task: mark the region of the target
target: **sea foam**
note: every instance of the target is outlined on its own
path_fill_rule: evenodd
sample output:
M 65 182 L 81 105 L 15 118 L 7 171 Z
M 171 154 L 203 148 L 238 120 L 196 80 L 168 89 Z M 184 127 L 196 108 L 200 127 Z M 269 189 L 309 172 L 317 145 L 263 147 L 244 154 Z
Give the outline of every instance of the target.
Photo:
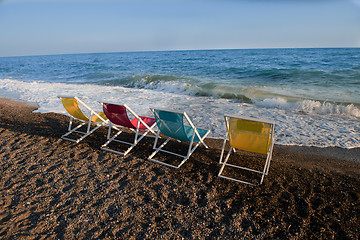
M 260 106 L 258 107 L 273 108 L 282 109 L 301 113 L 326 115 L 335 116 L 353 117 L 360 118 L 360 109 L 353 104 L 343 104 L 317 101 L 313 100 L 302 100 L 294 102 L 289 102 L 286 98 L 277 97 L 275 98 L 267 98 L 261 101 L 255 101 L 255 105 Z
M 4 96 L 14 96 L 20 100 L 38 103 L 39 107 L 38 112 L 52 112 L 67 114 L 57 96 L 66 95 L 78 96 L 91 107 L 97 110 L 101 110 L 100 101 L 124 104 L 124 102 L 140 115 L 151 116 L 149 107 L 170 109 L 180 111 L 186 111 L 198 127 L 206 128 L 212 130 L 211 137 L 216 138 L 222 138 L 225 133 L 223 113 L 276 121 L 275 133 L 276 143 L 284 145 L 313 146 L 322 147 L 335 146 L 345 148 L 360 147 L 359 109 L 353 105 L 342 106 L 326 102 L 310 101 L 289 102 L 285 99 L 277 98 L 269 98 L 253 103 L 242 103 L 228 99 L 187 95 L 182 92 L 176 93 L 151 89 L 128 88 L 119 86 L 107 86 L 91 84 L 79 84 L 51 83 L 35 81 L 27 82 L 10 79 L 0 79 L 0 94 Z

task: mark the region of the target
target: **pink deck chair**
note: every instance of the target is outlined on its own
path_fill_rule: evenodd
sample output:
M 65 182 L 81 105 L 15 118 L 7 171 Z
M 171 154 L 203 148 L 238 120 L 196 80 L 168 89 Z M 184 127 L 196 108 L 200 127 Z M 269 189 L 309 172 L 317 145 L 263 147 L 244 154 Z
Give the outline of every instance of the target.
M 101 103 L 105 114 L 110 121 L 109 128 L 107 136 L 107 142 L 102 145 L 101 149 L 107 151 L 125 156 L 127 154 L 136 146 L 138 142 L 150 132 L 155 135 L 157 134 L 152 130 L 156 124 L 154 118 L 139 116 L 126 105 L 120 105 L 108 103 Z M 134 142 L 127 142 L 115 139 L 127 128 L 135 132 Z M 108 148 L 108 144 L 113 141 L 119 142 L 121 143 L 131 145 L 125 152 L 121 152 Z M 119 129 L 115 127 L 122 127 L 114 136 L 110 137 L 112 128 Z M 131 120 L 129 118 L 128 111 L 135 117 Z M 144 133 L 139 134 L 140 130 Z

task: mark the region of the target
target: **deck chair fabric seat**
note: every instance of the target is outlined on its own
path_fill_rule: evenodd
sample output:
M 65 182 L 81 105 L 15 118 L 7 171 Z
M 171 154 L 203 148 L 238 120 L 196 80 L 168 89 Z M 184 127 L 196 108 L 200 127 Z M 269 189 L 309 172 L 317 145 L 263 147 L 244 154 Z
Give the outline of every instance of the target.
M 204 129 L 200 128 L 196 128 L 196 132 L 197 130 L 198 134 L 194 134 L 194 130 L 193 128 L 189 126 L 185 126 L 185 132 L 187 133 L 188 137 L 189 140 L 187 141 L 190 141 L 193 135 L 194 135 L 194 138 L 193 141 L 195 143 L 200 141 L 204 136 L 208 134 L 209 130 Z
M 139 124 L 139 130 L 142 131 L 143 131 L 147 129 L 146 125 L 143 124 L 142 122 L 143 122 L 147 124 L 149 126 L 150 126 L 154 125 L 155 121 L 155 119 L 154 118 L 139 116 L 140 117 L 142 121 L 141 123 L 137 118 L 134 118 L 131 122 L 133 126 L 137 126 L 138 122 L 140 122 Z
M 68 132 L 61 136 L 62 139 L 78 143 L 85 138 L 95 131 L 100 127 L 107 124 L 108 121 L 104 113 L 102 112 L 97 113 L 94 111 L 77 97 L 75 96 L 58 96 L 61 100 L 64 107 L 70 115 L 70 121 L 68 129 Z M 75 139 L 68 136 L 74 133 L 78 133 L 82 136 L 76 139 Z M 84 114 L 79 105 L 79 104 L 83 106 L 89 113 L 89 117 Z M 82 123 L 75 127 L 72 127 L 74 119 L 81 121 Z M 86 132 L 78 130 L 85 125 L 87 124 L 87 128 Z M 91 129 L 91 124 L 94 123 L 95 127 Z
M 210 132 L 210 130 L 200 128 L 196 128 L 188 116 L 185 112 L 175 112 L 166 110 L 150 109 L 153 111 L 156 121 L 157 126 L 159 130 L 156 136 L 153 148 L 156 150 L 149 156 L 148 160 L 167 166 L 175 168 L 179 168 L 184 164 L 199 145 L 201 144 L 208 148 L 208 147 L 203 141 L 207 136 Z M 180 141 L 189 142 L 189 146 L 188 150 L 187 155 L 183 155 L 179 154 L 163 149 L 166 144 L 171 140 L 169 139 L 174 139 Z M 178 165 L 174 165 L 166 163 L 156 160 L 153 157 L 160 151 L 165 152 L 174 155 L 178 156 L 184 158 Z M 168 137 L 158 148 L 157 144 L 159 137 L 159 132 Z M 185 120 L 189 125 L 184 124 Z M 194 147 L 193 143 L 197 143 Z
M 252 185 L 257 185 L 252 183 L 223 175 L 221 174 L 226 166 L 237 168 L 261 174 L 260 183 L 258 184 L 262 184 L 264 176 L 268 174 L 274 143 L 274 132 L 275 124 L 272 122 L 260 120 L 252 118 L 247 118 L 236 116 L 225 115 L 226 134 L 224 140 L 219 162 L 222 165 L 218 175 L 220 177 L 235 181 Z M 250 152 L 266 155 L 266 158 L 263 170 L 261 171 L 241 166 L 228 163 L 229 158 L 232 151 L 236 152 L 235 149 L 238 149 Z M 222 161 L 224 153 L 225 147 L 227 141 L 229 141 L 230 149 L 224 161 Z
M 103 110 L 110 122 L 109 127 L 107 138 L 108 139 L 106 143 L 102 145 L 101 149 L 118 154 L 125 156 L 136 146 L 138 142 L 150 132 L 156 134 L 153 129 L 156 124 L 154 118 L 139 116 L 125 104 L 121 105 L 109 103 L 101 103 L 103 106 Z M 115 139 L 127 128 L 135 132 L 134 142 L 127 142 Z M 124 152 L 117 151 L 109 148 L 108 144 L 113 141 L 118 142 L 130 145 L 130 147 Z M 119 131 L 111 137 L 111 132 L 112 128 L 115 128 Z M 130 120 L 128 112 L 135 117 L 131 120 Z M 139 135 L 140 130 L 144 134 Z M 120 126 L 120 129 L 116 128 Z

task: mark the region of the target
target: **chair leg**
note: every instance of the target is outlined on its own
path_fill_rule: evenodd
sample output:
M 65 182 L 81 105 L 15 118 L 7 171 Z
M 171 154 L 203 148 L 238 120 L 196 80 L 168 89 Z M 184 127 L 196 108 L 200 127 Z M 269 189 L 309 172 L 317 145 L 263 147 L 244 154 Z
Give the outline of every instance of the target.
M 71 130 L 73 119 L 73 117 L 70 117 L 70 123 L 69 121 L 68 131 L 72 131 Z
M 225 147 L 227 139 L 228 133 L 226 132 L 224 139 L 224 140 L 220 156 L 219 163 L 220 164 L 222 164 L 222 160 L 225 149 Z
M 268 170 L 270 165 L 270 156 L 268 153 L 264 166 L 263 171 L 260 171 L 248 168 L 235 165 L 227 163 L 228 160 L 230 156 L 231 152 L 235 150 L 235 148 L 231 147 L 224 161 L 222 161 L 222 157 L 220 160 L 220 164 L 222 164 L 221 168 L 218 174 L 218 177 L 246 184 L 255 186 L 260 185 L 261 185 L 264 179 L 265 175 L 267 175 Z M 259 184 L 256 184 L 241 180 L 234 178 L 221 175 L 225 167 L 226 166 L 232 167 L 261 174 L 261 176 Z
M 134 139 L 134 143 L 132 144 L 131 145 L 124 153 L 124 157 L 125 156 L 137 145 L 137 143 L 141 141 L 141 139 L 145 137 L 149 131 L 148 130 L 143 133 L 140 137 L 138 137 L 139 135 L 139 131 L 137 128 L 136 131 Z
M 77 140 L 77 143 L 84 139 L 85 138 L 90 135 L 95 131 L 103 125 L 99 125 L 97 126 L 90 131 L 86 134 L 81 137 L 81 138 Z
M 111 143 L 109 142 L 116 141 L 120 141 L 115 139 L 122 133 L 125 128 L 126 127 L 123 127 L 116 133 L 111 137 L 112 124 L 111 126 L 110 124 L 107 136 L 107 140 L 108 139 L 100 148 L 101 149 L 105 151 L 106 151 L 122 155 L 124 155 L 123 153 L 106 147 L 108 146 L 107 145 Z
M 186 161 L 188 159 L 197 148 L 201 143 L 200 140 L 191 150 L 188 154 L 186 158 Z M 190 148 L 192 145 L 191 143 Z
M 76 127 L 72 129 L 70 128 L 68 132 L 61 136 L 64 137 L 65 137 L 69 135 L 74 132 L 76 132 L 76 130 L 80 128 L 86 124 L 86 122 L 84 123 L 82 123 L 77 126 Z M 70 127 L 72 125 L 71 123 Z
M 121 155 L 125 157 L 137 144 L 139 142 L 151 131 L 149 129 L 145 130 L 143 134 L 140 135 L 139 132 L 138 127 L 136 130 L 129 128 L 130 130 L 135 131 L 134 141 L 132 143 L 119 140 L 116 139 L 123 131 L 126 127 L 122 127 L 114 136 L 110 138 L 110 133 L 111 129 L 109 127 L 108 136 L 108 141 L 100 147 L 102 148 L 100 149 L 107 151 Z M 108 148 L 107 145 L 113 141 L 114 141 L 125 144 L 130 145 L 130 146 L 125 152 L 121 152 Z M 151 127 L 151 129 L 153 128 L 155 124 Z M 139 128 L 139 124 L 138 122 L 138 126 Z M 115 128 L 116 126 L 112 127 Z
M 87 132 L 88 134 L 90 132 L 91 126 L 91 121 L 88 121 Z M 92 113 L 90 116 L 90 120 L 92 117 Z
M 73 128 L 72 127 L 73 123 L 73 119 L 74 118 L 70 117 L 69 127 L 68 128 L 68 132 L 61 136 L 62 139 L 77 143 L 84 139 L 87 136 L 93 132 L 92 130 L 90 133 L 89 129 L 89 125 L 88 124 L 87 131 L 87 132 L 78 131 L 81 127 L 88 123 L 89 122 L 84 122 Z M 74 132 L 82 134 L 82 137 L 77 139 L 73 139 L 66 136 L 68 136 L 73 133 L 76 133 Z M 95 131 L 98 127 L 94 130 Z
M 111 135 L 112 125 L 110 121 L 107 135 L 107 139 L 109 140 Z
M 162 149 L 169 141 L 172 138 L 168 138 L 163 144 L 161 144 L 158 148 L 156 147 L 159 136 L 159 131 L 158 133 L 155 140 L 153 148 L 156 150 L 148 157 L 148 160 L 154 162 L 170 167 L 176 168 L 180 168 L 189 158 L 199 145 L 202 144 L 207 148 L 209 147 L 203 142 L 203 141 L 210 132 L 209 130 L 201 139 L 201 141 L 200 142 L 199 140 L 195 146 L 191 146 L 193 145 L 193 141 L 195 137 L 195 133 L 192 137 L 186 156 L 172 152 Z M 169 164 L 153 159 L 153 157 L 160 151 L 164 152 L 180 157 L 184 158 L 183 159 L 177 166 L 175 165 Z
M 267 175 L 268 174 L 271 158 L 271 153 L 268 153 L 267 156 L 265 164 L 263 171 L 262 177 L 260 181 L 260 184 L 262 184 L 263 180 L 266 174 Z
M 168 138 L 166 141 L 157 148 L 156 149 L 156 144 L 154 144 L 154 148 L 155 150 L 148 158 L 148 160 L 163 165 L 174 168 L 180 168 L 189 158 L 195 150 L 201 143 L 200 140 L 193 148 L 191 142 L 188 149 L 187 155 L 183 155 L 172 152 L 162 149 L 170 140 L 172 138 Z M 174 155 L 183 158 L 183 160 L 177 165 L 168 164 L 154 159 L 153 158 L 159 151 Z M 156 138 L 155 143 L 157 143 L 157 139 Z
M 228 160 L 231 153 L 232 148 L 231 146 L 226 156 L 224 161 L 222 163 L 222 159 L 223 155 L 221 155 L 220 162 L 220 164 L 222 164 L 221 168 L 218 174 L 218 178 L 219 177 L 223 176 L 221 174 L 223 171 L 226 165 L 227 160 Z M 223 149 L 224 151 L 224 148 Z M 222 152 L 223 154 L 223 151 Z
M 148 158 L 151 162 L 152 158 L 153 157 L 162 149 L 160 148 L 163 148 L 170 140 L 170 138 L 169 138 L 162 144 L 157 148 L 156 149 L 156 144 L 158 140 L 158 136 L 155 141 L 155 145 L 154 143 L 153 149 L 155 149 L 155 150 Z
M 222 164 L 221 168 L 218 174 L 218 177 L 233 181 L 241 183 L 250 185 L 255 186 L 257 185 L 252 183 L 245 181 L 243 181 L 235 178 L 224 176 L 226 175 L 221 175 L 224 169 L 227 164 L 226 164 L 228 160 L 232 150 L 232 147 L 231 147 L 223 163 Z M 232 164 L 231 166 L 233 166 Z
M 124 127 L 119 130 L 115 135 L 114 133 L 114 136 L 110 138 L 111 127 L 109 127 L 108 136 L 108 140 L 104 145 L 103 143 L 102 147 L 106 147 L 110 142 L 116 139 L 116 137 L 117 137 L 123 132 L 124 128 Z
M 91 130 L 86 132 L 81 132 L 76 130 L 78 129 L 87 123 L 82 123 L 84 124 L 81 124 L 75 128 L 73 129 L 69 132 L 63 135 L 61 138 L 65 140 L 71 141 L 77 143 L 78 143 L 91 134 L 103 125 L 98 125 Z M 81 137 L 77 139 L 72 139 L 65 136 L 67 136 L 72 133 L 74 133 L 74 132 L 82 134 L 82 136 Z
M 198 143 L 196 147 L 193 148 L 192 149 L 190 144 L 188 151 L 188 155 L 185 156 L 183 155 L 172 152 L 162 149 L 170 140 L 172 138 L 169 138 L 157 148 L 156 147 L 155 143 L 154 146 L 155 151 L 148 157 L 148 160 L 162 165 L 178 169 L 179 168 L 186 162 L 192 153 L 195 149 L 200 143 L 200 142 Z M 170 164 L 154 159 L 153 158 L 159 151 L 174 155 L 180 157 L 184 158 L 183 159 L 178 165 L 174 165 Z M 157 138 L 155 141 L 156 144 L 157 140 Z

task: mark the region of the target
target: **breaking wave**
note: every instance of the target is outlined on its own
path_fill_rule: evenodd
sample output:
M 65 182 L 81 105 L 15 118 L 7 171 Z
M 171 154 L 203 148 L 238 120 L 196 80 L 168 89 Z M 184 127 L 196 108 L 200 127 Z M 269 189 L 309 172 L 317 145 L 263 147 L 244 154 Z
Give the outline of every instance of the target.
M 121 86 L 129 88 L 146 89 L 162 92 L 172 93 L 195 96 L 227 99 L 241 103 L 253 104 L 259 107 L 274 108 L 307 114 L 335 115 L 340 116 L 360 118 L 360 104 L 324 101 L 311 99 L 306 99 L 299 97 L 295 97 L 289 91 L 289 95 L 281 94 L 275 88 L 263 87 L 250 87 L 245 88 L 240 86 L 222 85 L 213 82 L 205 83 L 195 78 L 178 77 L 169 75 L 150 75 L 142 76 L 136 75 L 130 77 L 108 81 L 101 82 L 102 85 L 115 86 Z
M 255 101 L 255 105 L 261 107 L 270 108 L 274 108 L 296 112 L 301 113 L 312 115 L 316 114 L 317 115 L 330 115 L 349 117 L 353 117 L 360 118 L 360 108 L 351 103 L 351 104 L 332 103 L 324 101 L 324 102 L 313 100 L 304 100 L 296 102 L 290 102 L 283 98 L 277 97 L 279 98 L 268 98 L 261 101 Z

